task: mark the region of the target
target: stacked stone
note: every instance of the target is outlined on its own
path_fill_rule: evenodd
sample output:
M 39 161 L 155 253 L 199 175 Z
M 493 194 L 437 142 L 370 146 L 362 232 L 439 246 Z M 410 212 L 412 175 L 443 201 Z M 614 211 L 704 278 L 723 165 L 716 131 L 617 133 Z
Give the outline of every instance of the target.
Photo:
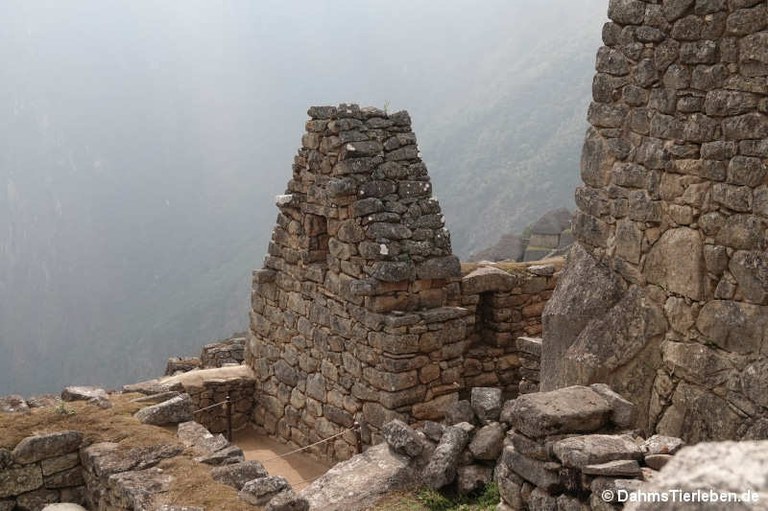
M 466 346 L 466 310 L 444 306 L 450 292 L 458 292 L 459 263 L 450 250 L 450 239 L 418 150 L 408 114 L 344 106 L 310 108 L 308 124 L 285 196 L 278 197 L 279 214 L 263 269 L 255 272 L 250 333 L 246 357 L 259 378 L 258 405 L 253 419 L 266 431 L 303 446 L 336 435 L 335 440 L 318 445 L 314 454 L 343 460 L 356 452 L 355 419 L 366 423 L 365 440 L 378 439 L 378 430 L 389 418 L 433 415 L 462 385 L 462 356 Z
M 238 365 L 244 363 L 245 337 L 233 337 L 220 342 L 208 344 L 203 346 L 200 358 L 202 368 L 215 368 L 222 367 L 226 365 Z
M 205 369 L 216 368 L 232 365 L 239 365 L 244 362 L 245 354 L 245 337 L 240 334 L 225 340 L 207 344 L 203 346 L 199 357 L 172 357 L 168 359 L 166 367 L 165 375 L 170 376 L 201 368 Z
M 516 342 L 521 366 L 520 371 L 520 378 L 518 390 L 519 394 L 525 394 L 539 391 L 541 351 L 542 347 L 542 339 L 531 337 L 519 337 Z
M 481 267 L 464 276 L 461 281 L 461 294 L 455 298 L 455 304 L 464 307 L 471 313 L 467 319 L 471 328 L 468 340 L 470 345 L 464 359 L 464 379 L 466 386 L 500 386 L 507 395 L 516 395 L 521 377 L 538 383 L 538 367 L 540 354 L 533 356 L 520 350 L 517 338 L 521 336 L 533 336 L 541 333 L 541 314 L 557 283 L 557 270 L 561 263 L 553 264 L 524 267 L 507 271 L 491 265 Z
M 684 442 L 678 438 L 655 436 L 645 441 L 628 428 L 634 423 L 635 407 L 602 383 L 588 387 L 574 386 L 550 392 L 529 394 L 505 403 L 500 419 L 511 426 L 495 474 L 502 498 L 499 510 L 524 509 L 535 511 L 549 509 L 578 510 L 603 510 L 618 509 L 619 490 L 636 491 L 644 481 L 653 478 L 655 472 L 668 462 Z
M 570 284 L 556 294 L 549 331 L 545 331 L 544 389 L 604 379 L 638 405 L 643 428 L 690 439 L 768 438 L 768 366 L 765 330 L 768 313 L 768 260 L 765 252 L 768 215 L 768 7 L 763 0 L 710 1 L 706 0 L 610 0 L 609 21 L 603 28 L 604 45 L 598 53 L 589 118 L 591 126 L 584 146 L 581 169 L 584 185 L 575 192 L 579 210 L 573 226 L 579 244 L 573 251 Z
M 383 427 L 384 438 L 392 451 L 413 459 L 415 464 L 421 467 L 420 474 L 422 483 L 434 489 L 444 488 L 452 484 L 460 494 L 467 494 L 484 486 L 492 481 L 495 463 L 502 451 L 507 426 L 499 421 L 503 401 L 501 388 L 478 387 L 471 389 L 471 400 L 460 401 L 449 406 L 443 423 L 428 421 L 422 422 L 416 431 L 398 419 L 390 422 Z
M 201 381 L 199 385 L 187 385 L 184 390 L 189 394 L 193 410 L 201 410 L 217 403 L 224 403 L 228 395 L 230 398 L 233 429 L 237 430 L 243 428 L 250 422 L 255 404 L 256 394 L 256 382 L 254 378 L 239 377 L 227 379 L 208 379 Z M 195 413 L 195 420 L 201 423 L 213 432 L 218 433 L 227 431 L 227 422 L 226 409 L 224 405 Z
M 162 461 L 178 455 L 184 450 L 180 445 L 160 444 L 147 447 L 125 449 L 114 443 L 105 442 L 91 445 L 81 451 L 82 473 L 86 483 L 86 493 L 85 504 L 88 509 L 118 511 L 131 511 L 141 509 L 154 509 L 157 497 L 170 489 L 174 477 L 155 466 Z
M 170 357 L 167 361 L 165 373 L 166 376 L 171 376 L 187 372 L 201 368 L 202 364 L 199 357 Z
M 68 502 L 81 504 L 84 497 L 84 481 L 78 452 L 83 440 L 82 435 L 74 430 L 55 433 L 36 435 L 25 438 L 11 450 L 0 448 L 0 511 L 11 511 L 15 509 L 40 509 L 49 503 Z

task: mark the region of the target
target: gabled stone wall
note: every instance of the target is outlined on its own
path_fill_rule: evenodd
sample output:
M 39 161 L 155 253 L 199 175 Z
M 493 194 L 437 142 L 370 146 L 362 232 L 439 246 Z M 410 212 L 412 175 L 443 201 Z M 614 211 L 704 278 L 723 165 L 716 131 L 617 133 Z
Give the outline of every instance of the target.
M 379 429 L 390 419 L 420 420 L 440 418 L 445 408 L 473 385 L 500 384 L 516 394 L 520 378 L 516 336 L 536 333 L 540 312 L 554 285 L 554 267 L 546 274 L 525 273 L 516 277 L 504 271 L 484 284 L 470 274 L 462 280 L 459 260 L 451 253 L 450 237 L 419 153 L 408 114 L 345 106 L 309 108 L 309 120 L 285 195 L 277 197 L 279 213 L 263 268 L 254 272 L 251 322 L 245 358 L 257 375 L 255 422 L 269 433 L 303 446 L 339 434 L 337 440 L 316 447 L 315 454 L 334 459 L 349 458 L 356 450 L 356 437 L 351 429 L 356 420 L 363 424 L 363 439 L 367 444 L 379 440 Z
M 768 341 L 765 334 L 768 317 L 768 262 L 765 251 L 768 222 L 768 82 L 768 14 L 765 0 L 611 0 L 603 34 L 604 46 L 598 51 L 587 135 L 582 156 L 581 173 L 584 184 L 575 193 L 579 209 L 573 227 L 578 241 L 556 292 L 545 311 L 542 380 L 544 389 L 604 381 L 639 405 L 640 427 L 696 441 L 709 439 L 764 438 L 768 435 Z

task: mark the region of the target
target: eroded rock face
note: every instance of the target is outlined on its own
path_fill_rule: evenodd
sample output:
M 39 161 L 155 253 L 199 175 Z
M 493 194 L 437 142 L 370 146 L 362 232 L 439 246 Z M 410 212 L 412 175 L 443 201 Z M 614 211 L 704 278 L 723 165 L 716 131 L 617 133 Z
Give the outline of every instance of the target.
M 620 299 L 622 292 L 621 280 L 611 273 L 608 267 L 601 265 L 580 243 L 575 243 L 569 254 L 568 259 L 554 294 L 545 307 L 542 317 L 545 335 L 543 340 L 541 366 L 541 391 L 551 390 L 565 385 L 568 380 L 564 375 L 563 366 L 565 353 L 575 341 L 580 333 L 591 320 L 604 314 Z
M 685 436 L 687 440 L 732 439 L 764 435 L 768 412 L 750 386 L 765 383 L 760 364 L 768 355 L 764 338 L 768 293 L 768 267 L 765 256 L 768 215 L 768 146 L 764 143 L 768 129 L 765 43 L 766 11 L 762 2 L 611 0 L 603 33 L 604 46 L 598 50 L 588 131 L 581 157 L 582 186 L 576 191 L 577 212 L 573 229 L 577 241 L 557 290 L 545 311 L 541 389 L 548 390 L 575 384 L 607 383 L 637 406 L 635 425 L 646 430 Z
M 693 492 L 702 488 L 711 489 L 716 493 L 731 492 L 740 495 L 749 490 L 759 495 L 758 501 L 753 502 L 739 503 L 729 502 L 708 504 L 706 508 L 721 511 L 739 509 L 756 509 L 764 507 L 762 500 L 768 491 L 768 480 L 765 476 L 768 471 L 768 441 L 754 442 L 739 442 L 703 443 L 684 448 L 671 459 L 651 482 L 644 485 L 639 489 L 646 492 L 667 491 L 672 488 L 686 492 Z M 624 509 L 635 511 L 641 511 L 658 509 L 658 503 L 629 503 Z M 674 509 L 687 510 L 701 509 L 702 504 L 698 502 L 678 502 Z

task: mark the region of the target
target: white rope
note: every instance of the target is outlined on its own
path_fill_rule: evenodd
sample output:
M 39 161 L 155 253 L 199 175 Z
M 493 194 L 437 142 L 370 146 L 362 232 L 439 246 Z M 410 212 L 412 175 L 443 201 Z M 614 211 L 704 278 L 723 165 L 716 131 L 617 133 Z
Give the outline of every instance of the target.
M 216 407 L 226 404 L 226 402 L 219 402 L 203 408 L 192 412 L 194 414 L 196 414 L 210 409 Z
M 315 446 L 326 442 L 343 435 L 347 432 L 353 430 L 353 428 L 348 428 L 341 432 L 332 436 L 306 446 L 288 452 L 265 460 L 258 460 L 262 462 L 260 463 L 265 463 L 289 456 L 308 449 Z

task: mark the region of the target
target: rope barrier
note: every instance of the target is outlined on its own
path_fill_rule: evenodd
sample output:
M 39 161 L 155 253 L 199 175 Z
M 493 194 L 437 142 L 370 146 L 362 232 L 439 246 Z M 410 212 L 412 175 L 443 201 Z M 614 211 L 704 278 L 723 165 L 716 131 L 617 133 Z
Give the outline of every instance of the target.
M 353 428 L 348 428 L 341 432 L 309 445 L 288 452 L 265 460 L 258 460 L 262 463 L 265 463 L 286 457 L 308 449 L 315 446 L 326 442 L 341 436 L 349 431 L 353 431 Z
M 217 403 L 211 405 L 197 410 L 191 413 L 196 414 L 210 409 L 216 407 L 221 406 L 226 404 L 226 401 Z

